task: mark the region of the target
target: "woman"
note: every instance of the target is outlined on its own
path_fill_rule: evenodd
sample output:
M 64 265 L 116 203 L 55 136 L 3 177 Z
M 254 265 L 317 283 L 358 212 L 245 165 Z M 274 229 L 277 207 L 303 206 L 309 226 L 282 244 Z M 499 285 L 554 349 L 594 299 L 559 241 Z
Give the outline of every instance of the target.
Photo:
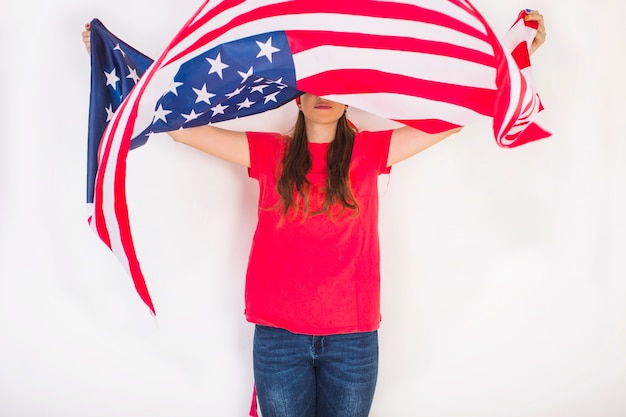
M 258 180 L 260 189 L 257 227 L 253 239 L 246 279 L 246 319 L 256 325 L 254 339 L 254 375 L 260 407 L 264 417 L 284 416 L 359 417 L 369 415 L 377 378 L 378 360 L 377 330 L 380 322 L 380 284 L 377 176 L 390 171 L 391 166 L 418 153 L 460 130 L 429 134 L 409 127 L 377 132 L 355 132 L 346 118 L 347 106 L 305 93 L 297 100 L 299 115 L 291 136 L 274 133 L 236 132 L 209 125 L 168 132 L 174 140 L 220 158 L 248 168 L 250 176 Z M 543 17 L 536 11 L 530 11 L 526 20 L 539 21 L 539 29 L 531 47 L 531 54 L 546 40 Z M 90 33 L 87 25 L 82 39 L 89 52 Z

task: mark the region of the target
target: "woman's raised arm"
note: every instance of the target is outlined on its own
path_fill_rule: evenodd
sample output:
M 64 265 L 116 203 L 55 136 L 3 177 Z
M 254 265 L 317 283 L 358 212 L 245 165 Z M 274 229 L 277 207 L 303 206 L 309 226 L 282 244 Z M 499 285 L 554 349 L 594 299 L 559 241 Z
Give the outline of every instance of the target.
M 230 162 L 250 168 L 250 153 L 246 133 L 244 132 L 228 130 L 209 125 L 188 128 L 167 132 L 174 140 L 221 159 Z
M 441 141 L 451 135 L 460 131 L 461 127 L 436 134 L 430 134 L 408 126 L 405 126 L 394 130 L 392 134 L 387 164 L 388 167 L 409 158 Z

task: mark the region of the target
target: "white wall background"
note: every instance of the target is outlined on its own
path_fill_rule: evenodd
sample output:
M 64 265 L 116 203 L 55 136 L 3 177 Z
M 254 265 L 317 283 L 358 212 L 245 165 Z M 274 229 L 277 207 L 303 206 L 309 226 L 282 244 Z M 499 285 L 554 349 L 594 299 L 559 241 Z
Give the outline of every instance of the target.
M 474 1 L 499 34 L 504 32 L 522 7 L 539 8 L 547 18 L 548 43 L 532 58 L 546 110 L 538 120 L 554 137 L 512 150 L 497 148 L 488 123 L 471 125 L 459 135 L 395 167 L 389 181 L 382 181 L 381 220 L 383 291 L 380 377 L 372 416 L 469 417 L 626 417 L 626 138 L 622 127 L 626 117 L 624 69 L 626 62 L 625 4 L 622 0 Z M 0 417 L 79 417 L 247 416 L 252 385 L 251 356 L 252 327 L 243 318 L 243 279 L 255 219 L 256 185 L 243 170 L 157 136 L 129 157 L 128 188 L 129 206 L 137 249 L 158 312 L 154 321 L 116 259 L 89 229 L 84 216 L 86 133 L 90 64 L 79 37 L 84 23 L 97 16 L 120 37 L 155 58 L 198 5 L 199 1 L 126 0 L 38 2 L 12 2 L 12 11 L 0 13 L 0 194 Z M 233 127 L 279 129 L 289 125 L 295 112 L 288 108 L 271 117 L 240 121 Z M 385 122 L 352 113 L 362 128 L 384 127 Z

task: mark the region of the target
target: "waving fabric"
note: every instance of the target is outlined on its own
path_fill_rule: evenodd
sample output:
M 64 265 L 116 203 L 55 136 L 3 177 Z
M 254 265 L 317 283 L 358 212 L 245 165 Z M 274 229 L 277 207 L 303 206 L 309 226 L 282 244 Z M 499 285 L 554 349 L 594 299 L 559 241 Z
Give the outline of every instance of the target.
M 536 32 L 536 22 L 525 22 L 523 10 L 501 42 L 480 14 L 469 2 L 461 0 L 370 1 L 344 2 L 333 0 L 258 1 L 225 0 L 204 2 L 153 64 L 146 57 L 135 67 L 124 62 L 112 76 L 113 67 L 101 68 L 95 62 L 111 55 L 128 56 L 133 50 L 111 34 L 95 19 L 92 26 L 92 71 L 106 72 L 103 92 L 98 94 L 92 84 L 92 96 L 118 89 L 123 80 L 132 80 L 132 91 L 124 92 L 114 113 L 92 100 L 92 111 L 109 118 L 100 142 L 94 138 L 91 152 L 95 176 L 87 181 L 93 185 L 93 203 L 89 202 L 89 222 L 101 240 L 109 246 L 130 274 L 142 299 L 154 314 L 154 310 L 134 248 L 127 211 L 125 189 L 126 157 L 129 150 L 145 143 L 151 134 L 237 118 L 277 108 L 306 91 L 432 133 L 467 125 L 481 118 L 492 118 L 496 144 L 510 148 L 550 135 L 531 120 L 543 108 L 533 81 L 528 53 L 530 41 Z M 138 67 L 146 71 L 140 79 Z M 116 40 L 102 42 L 99 37 Z

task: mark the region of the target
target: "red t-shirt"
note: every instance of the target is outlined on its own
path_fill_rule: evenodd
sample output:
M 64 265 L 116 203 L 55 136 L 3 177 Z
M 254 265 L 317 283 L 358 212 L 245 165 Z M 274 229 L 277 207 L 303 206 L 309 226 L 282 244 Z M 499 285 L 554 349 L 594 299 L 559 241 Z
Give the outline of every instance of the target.
M 289 216 L 281 225 L 281 211 L 269 209 L 278 204 L 277 172 L 288 138 L 274 133 L 247 133 L 251 161 L 249 176 L 258 180 L 260 186 L 258 221 L 251 248 L 245 286 L 245 314 L 248 322 L 286 329 L 294 333 L 321 335 L 372 331 L 378 328 L 380 321 L 380 258 L 378 228 L 378 174 L 391 172 L 386 166 L 391 136 L 391 131 L 361 132 L 356 134 L 349 173 L 352 190 L 359 207 L 359 214 L 355 216 L 344 215 L 334 220 L 323 214 L 290 220 Z M 307 177 L 311 184 L 310 193 L 311 206 L 314 210 L 323 199 L 320 189 L 326 182 L 326 154 L 329 144 L 308 143 L 312 159 L 312 168 Z

